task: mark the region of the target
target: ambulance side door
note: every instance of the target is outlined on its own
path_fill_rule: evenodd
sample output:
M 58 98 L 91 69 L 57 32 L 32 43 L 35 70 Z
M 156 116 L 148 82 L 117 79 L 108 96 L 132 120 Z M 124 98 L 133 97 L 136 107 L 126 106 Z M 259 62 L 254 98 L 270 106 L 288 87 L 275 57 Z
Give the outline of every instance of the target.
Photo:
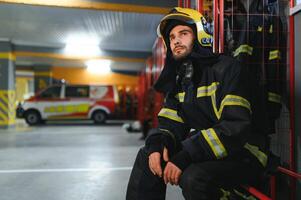
M 39 111 L 40 111 L 42 118 L 43 119 L 48 119 L 53 118 L 58 115 L 59 115 L 60 110 L 60 106 L 63 102 L 62 95 L 62 86 L 58 85 L 56 85 L 48 88 L 42 92 L 41 92 L 37 98 L 37 106 Z

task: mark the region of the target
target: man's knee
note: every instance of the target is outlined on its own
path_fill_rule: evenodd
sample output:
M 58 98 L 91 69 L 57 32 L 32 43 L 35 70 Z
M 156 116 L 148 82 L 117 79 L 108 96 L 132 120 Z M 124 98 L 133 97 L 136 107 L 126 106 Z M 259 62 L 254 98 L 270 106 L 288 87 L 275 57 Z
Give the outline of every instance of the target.
M 212 184 L 213 182 L 213 177 L 200 167 L 196 167 L 192 165 L 186 169 L 183 173 L 180 180 L 180 187 L 182 188 L 182 192 L 186 200 L 192 200 L 199 199 L 204 200 L 211 200 L 216 199 L 216 196 L 218 196 L 220 192 L 216 185 Z
M 145 164 L 147 162 L 148 164 L 148 155 L 147 151 L 145 147 L 141 147 L 138 152 L 137 155 L 135 163 L 136 162 L 137 162 Z
M 195 165 L 192 165 L 186 169 L 183 173 L 180 180 L 180 185 L 182 188 L 183 189 L 192 189 L 195 187 L 200 188 L 198 189 L 203 189 L 205 190 L 211 178 L 209 176 L 205 171 L 199 168 L 195 167 L 193 166 Z
M 130 178 L 128 185 L 127 191 L 126 198 L 128 200 L 155 199 L 161 200 L 165 199 L 165 194 L 166 186 L 163 181 L 162 179 L 157 176 L 153 175 L 149 168 L 148 161 L 148 154 L 147 150 L 143 147 L 139 151 L 137 155 L 135 163 L 131 173 Z

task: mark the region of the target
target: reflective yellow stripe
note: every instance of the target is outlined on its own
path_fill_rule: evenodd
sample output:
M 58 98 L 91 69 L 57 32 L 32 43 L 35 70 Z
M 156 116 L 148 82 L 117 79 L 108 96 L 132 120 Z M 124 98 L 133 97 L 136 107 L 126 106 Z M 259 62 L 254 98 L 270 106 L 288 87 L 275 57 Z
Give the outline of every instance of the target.
M 198 88 L 197 91 L 197 97 L 199 97 L 210 96 L 214 94 L 217 89 L 217 87 L 219 84 L 219 82 L 213 82 L 211 85 L 207 86 L 203 86 Z
M 181 117 L 180 118 L 177 114 L 177 111 L 175 110 L 170 109 L 166 108 L 162 108 L 158 115 L 158 116 L 163 117 L 165 117 L 172 120 L 179 122 L 184 123 L 184 122 Z
M 269 92 L 268 93 L 268 100 L 275 103 L 281 103 L 281 96 L 275 93 Z
M 201 131 L 203 135 L 210 147 L 214 153 L 217 159 L 223 158 L 223 157 L 227 156 L 227 153 L 223 145 L 219 139 L 214 129 L 210 128 L 211 129 L 203 130 Z
M 250 55 L 252 55 L 253 49 L 254 48 L 250 46 L 245 44 L 246 45 L 242 45 L 237 48 L 234 53 L 234 57 L 238 56 L 240 53 L 246 53 Z
M 207 86 L 202 86 L 197 89 L 197 98 L 201 97 L 210 96 L 211 96 L 211 99 L 214 112 L 215 112 L 216 116 L 219 116 L 216 104 L 215 93 L 218 87 L 219 83 L 220 82 L 213 82 L 211 85 Z
M 216 101 L 216 97 L 215 93 L 211 96 L 211 100 L 213 107 L 214 112 L 216 115 L 217 119 L 220 119 L 221 115 L 218 109 L 217 108 Z
M 226 95 L 224 99 L 222 100 L 220 110 L 220 116 L 223 110 L 224 106 L 232 105 L 237 106 L 241 106 L 247 108 L 251 113 L 251 105 L 248 100 L 247 100 L 244 98 L 240 96 L 234 95 Z
M 221 196 L 219 200 L 228 200 L 228 196 L 229 198 L 231 194 L 230 192 L 225 190 L 221 188 L 219 189 L 221 190 L 223 194 L 222 198 Z
M 245 99 L 245 98 L 235 95 L 226 95 L 224 99 L 222 100 L 221 105 L 219 111 L 217 108 L 216 104 L 215 95 L 212 95 L 212 102 L 214 111 L 218 119 L 220 119 L 221 116 L 224 108 L 226 106 L 239 106 L 247 108 L 251 113 L 251 105 L 248 100 Z
M 222 113 L 225 105 L 226 106 L 232 105 L 235 106 L 241 106 L 246 108 L 251 111 L 251 106 L 249 102 L 249 101 L 242 97 L 235 95 L 226 95 L 224 99 L 222 100 L 220 108 L 218 110 L 216 103 L 216 96 L 215 94 L 219 84 L 219 82 L 213 82 L 211 85 L 207 86 L 202 86 L 197 89 L 197 98 L 201 97 L 210 96 L 214 112 L 216 115 L 217 119 L 220 119 Z M 184 99 L 185 92 L 184 94 L 180 93 L 177 94 L 179 100 L 180 99 L 181 99 L 180 95 L 183 95 L 183 101 Z
M 182 93 L 178 93 L 176 96 L 176 97 L 179 101 L 180 102 L 184 102 L 185 92 L 180 92 Z
M 45 113 L 72 113 L 83 112 L 87 112 L 89 109 L 89 104 L 75 104 L 73 105 L 65 105 L 53 106 L 45 107 L 44 110 Z
M 258 26 L 257 30 L 258 32 L 262 32 L 263 28 L 260 26 Z
M 247 195 L 240 192 L 235 189 L 234 190 L 235 194 L 239 196 L 243 199 L 248 200 L 258 200 L 256 198 L 252 196 L 253 195 L 247 196 Z
M 261 151 L 259 149 L 257 146 L 251 145 L 247 143 L 244 145 L 244 149 L 245 148 L 251 152 L 260 162 L 264 167 L 266 166 L 267 162 L 267 155 Z
M 269 60 L 280 59 L 281 58 L 281 54 L 279 50 L 272 50 L 274 51 L 270 51 L 269 54 Z
M 273 33 L 273 25 L 270 25 L 269 32 L 269 33 Z

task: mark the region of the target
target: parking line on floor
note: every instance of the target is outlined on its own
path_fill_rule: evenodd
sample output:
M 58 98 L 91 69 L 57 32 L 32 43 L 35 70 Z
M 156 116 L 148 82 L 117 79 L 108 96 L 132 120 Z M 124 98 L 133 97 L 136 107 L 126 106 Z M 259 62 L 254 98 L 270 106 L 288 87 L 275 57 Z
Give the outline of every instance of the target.
M 9 170 L 0 170 L 0 174 L 20 173 L 53 173 L 70 172 L 95 172 L 114 171 L 128 171 L 132 169 L 132 167 L 115 167 L 109 168 L 109 167 L 107 168 L 70 168 L 52 169 L 27 169 Z

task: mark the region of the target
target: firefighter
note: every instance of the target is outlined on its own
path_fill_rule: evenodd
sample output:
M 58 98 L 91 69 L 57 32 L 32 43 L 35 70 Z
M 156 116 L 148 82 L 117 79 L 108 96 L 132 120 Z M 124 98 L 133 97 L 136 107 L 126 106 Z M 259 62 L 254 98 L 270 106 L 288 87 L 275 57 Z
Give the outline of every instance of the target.
M 250 89 L 247 71 L 234 59 L 226 56 L 212 53 L 212 37 L 206 31 L 206 20 L 200 13 L 192 9 L 175 7 L 162 19 L 158 27 L 158 35 L 164 39 L 167 50 L 165 65 L 154 87 L 158 91 L 164 94 L 164 104 L 158 115 L 159 124 L 157 128 L 151 129 L 144 146 L 139 151 L 134 164 L 127 189 L 126 200 L 165 200 L 166 184 L 179 185 L 186 200 L 209 200 L 226 199 L 240 192 L 232 189 L 242 184 L 256 184 L 267 163 L 267 156 L 264 149 L 260 149 L 260 143 L 265 142 L 251 132 L 251 123 L 252 107 L 249 102 L 249 93 Z

